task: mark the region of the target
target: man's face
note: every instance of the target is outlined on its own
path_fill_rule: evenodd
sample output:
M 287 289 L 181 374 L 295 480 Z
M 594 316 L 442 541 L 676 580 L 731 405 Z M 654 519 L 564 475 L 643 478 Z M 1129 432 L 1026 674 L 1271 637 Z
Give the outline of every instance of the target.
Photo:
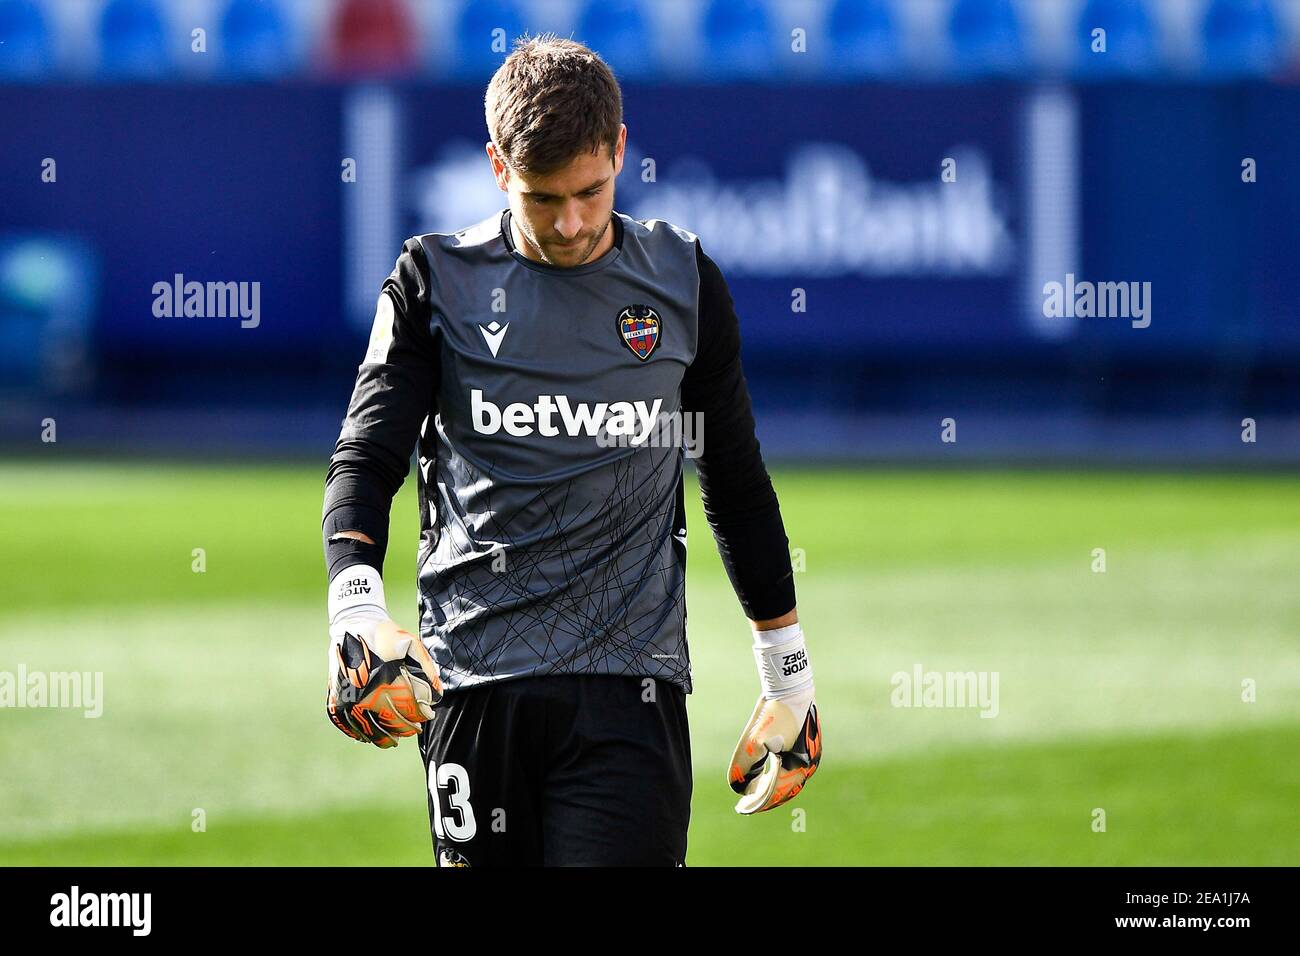
M 521 173 L 507 167 L 491 141 L 486 146 L 498 185 L 508 196 L 513 221 L 526 243 L 520 250 L 527 256 L 557 267 L 575 267 L 601 255 L 608 249 L 607 235 L 611 227 L 615 180 L 623 166 L 626 129 L 623 125 L 612 159 L 607 146 L 602 145 L 597 153 L 579 152 L 560 170 L 545 175 Z

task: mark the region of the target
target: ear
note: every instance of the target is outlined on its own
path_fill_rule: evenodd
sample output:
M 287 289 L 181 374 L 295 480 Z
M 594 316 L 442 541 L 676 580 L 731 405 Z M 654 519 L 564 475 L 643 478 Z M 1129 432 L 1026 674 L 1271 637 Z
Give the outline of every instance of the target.
M 621 124 L 619 136 L 616 146 L 614 156 L 614 175 L 618 176 L 623 167 L 624 161 L 627 132 L 627 128 L 625 124 Z
M 493 141 L 488 141 L 485 145 L 485 149 L 490 162 L 494 177 L 500 190 L 508 193 L 509 173 L 509 167 L 499 153 Z

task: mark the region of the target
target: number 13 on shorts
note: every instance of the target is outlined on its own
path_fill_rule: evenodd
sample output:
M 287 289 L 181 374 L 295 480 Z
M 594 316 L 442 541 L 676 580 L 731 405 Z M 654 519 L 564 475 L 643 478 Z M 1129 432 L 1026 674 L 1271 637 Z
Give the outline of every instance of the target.
M 428 764 L 428 782 L 432 811 L 432 825 L 437 839 L 463 843 L 472 840 L 478 830 L 470 800 L 470 788 L 467 771 L 462 765 L 455 763 L 435 764 L 431 759 Z

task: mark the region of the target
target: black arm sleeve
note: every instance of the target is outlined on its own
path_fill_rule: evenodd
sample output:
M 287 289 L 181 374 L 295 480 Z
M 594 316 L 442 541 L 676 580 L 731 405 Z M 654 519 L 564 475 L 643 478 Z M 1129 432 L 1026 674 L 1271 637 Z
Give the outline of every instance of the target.
M 322 518 L 326 564 L 330 578 L 349 565 L 368 564 L 381 571 L 387 544 L 391 500 L 408 473 L 411 455 L 423 420 L 434 412 L 440 372 L 438 349 L 430 327 L 431 308 L 430 271 L 419 239 L 408 239 L 392 273 L 383 283 L 375 324 L 327 474 Z M 334 538 L 341 531 L 361 531 L 376 542 L 374 546 L 349 538 Z
M 796 602 L 789 548 L 777 498 L 761 456 L 749 394 L 742 367 L 739 321 L 722 273 L 697 243 L 697 261 L 700 278 L 698 343 L 695 359 L 686 371 L 682 385 L 682 412 L 700 414 L 700 456 L 695 458 L 704 510 L 715 538 L 725 568 L 747 617 L 752 620 L 774 619 L 794 610 Z

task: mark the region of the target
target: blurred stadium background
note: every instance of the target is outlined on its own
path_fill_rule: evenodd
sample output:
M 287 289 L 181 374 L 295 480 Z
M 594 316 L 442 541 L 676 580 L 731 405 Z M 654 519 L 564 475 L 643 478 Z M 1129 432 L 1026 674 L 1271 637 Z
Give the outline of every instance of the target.
M 407 235 L 463 228 L 504 205 L 484 160 L 483 86 L 518 33 L 552 31 L 600 50 L 623 80 L 629 140 L 616 208 L 693 230 L 728 278 L 742 319 L 747 372 L 791 540 L 828 737 L 824 770 L 795 804 L 807 817 L 735 818 L 722 770 L 755 692 L 746 632 L 697 505 L 691 513 L 690 601 L 697 773 L 690 864 L 1294 864 L 1300 861 L 1300 591 L 1300 122 L 1300 0 L 477 0 L 473 3 L 384 0 L 0 0 L 0 572 L 10 583 L 0 624 L 0 670 L 103 672 L 105 713 L 0 708 L 0 863 L 430 863 L 415 747 L 382 754 L 343 741 L 321 715 L 325 635 L 318 513 L 323 475 L 382 281 Z M 891 677 L 914 669 L 999 673 L 1000 713 L 891 707 Z M 1150 282 L 1150 320 L 1045 317 L 1045 282 Z M 156 318 L 154 283 L 258 282 L 259 318 Z M 395 616 L 414 620 L 414 493 L 398 499 L 387 574 Z

